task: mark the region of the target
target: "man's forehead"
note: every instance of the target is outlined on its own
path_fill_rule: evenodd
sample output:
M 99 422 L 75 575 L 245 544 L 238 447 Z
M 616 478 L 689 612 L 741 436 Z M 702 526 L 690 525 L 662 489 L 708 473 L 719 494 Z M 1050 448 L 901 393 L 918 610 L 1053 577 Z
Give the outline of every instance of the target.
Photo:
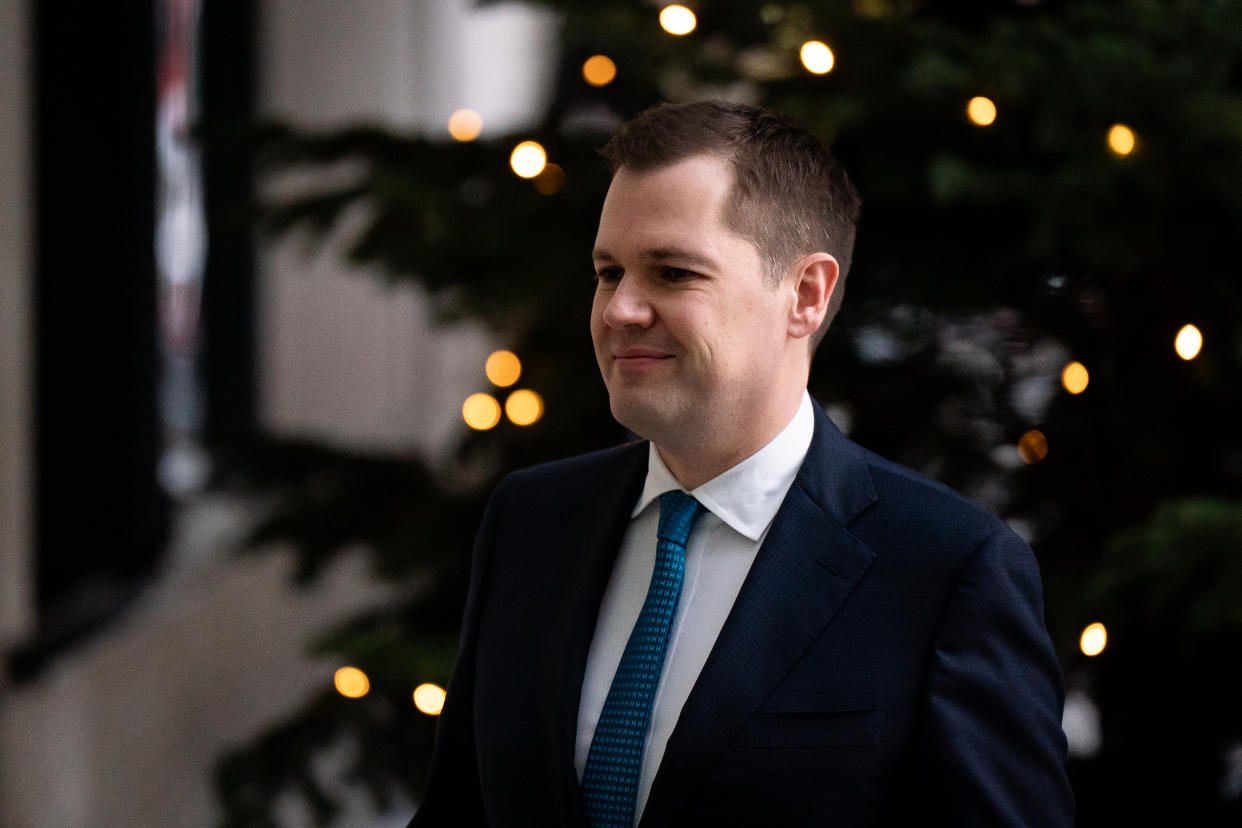
M 654 248 L 676 245 L 677 236 L 686 232 L 714 232 L 720 227 L 732 183 L 732 172 L 719 159 L 709 156 L 694 156 L 677 163 L 649 170 L 633 170 L 623 168 L 615 175 L 602 205 L 599 229 L 600 246 L 607 249 L 610 245 L 605 239 L 606 234 L 643 232 L 645 245 Z
M 727 188 L 732 186 L 735 175 L 734 169 L 728 158 L 715 153 L 705 152 L 680 157 L 658 165 L 637 167 L 622 165 L 614 171 L 611 183 L 610 190 L 618 185 L 658 177 L 672 178 L 682 176 L 691 176 L 716 179 Z

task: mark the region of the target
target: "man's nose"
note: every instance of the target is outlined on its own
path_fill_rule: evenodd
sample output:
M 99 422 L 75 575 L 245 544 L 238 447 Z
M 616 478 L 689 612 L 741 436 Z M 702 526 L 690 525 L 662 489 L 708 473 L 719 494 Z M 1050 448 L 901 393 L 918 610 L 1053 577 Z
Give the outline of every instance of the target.
M 649 327 L 654 320 L 655 316 L 650 297 L 639 280 L 631 276 L 622 276 L 618 281 L 604 309 L 604 320 L 610 327 L 617 328 L 632 326 Z

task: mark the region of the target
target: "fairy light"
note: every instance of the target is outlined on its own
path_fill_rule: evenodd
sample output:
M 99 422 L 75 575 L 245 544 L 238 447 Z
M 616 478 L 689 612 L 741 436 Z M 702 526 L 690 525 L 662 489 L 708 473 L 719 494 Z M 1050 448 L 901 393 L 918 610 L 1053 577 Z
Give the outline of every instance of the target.
M 693 11 L 682 5 L 675 4 L 664 7 L 660 12 L 659 21 L 662 28 L 668 33 L 679 36 L 683 36 L 693 31 L 697 24 L 697 19 Z
M 531 180 L 535 188 L 541 195 L 553 195 L 561 190 L 565 184 L 566 176 L 564 169 L 555 163 L 547 163 L 543 170 Z
M 334 675 L 334 686 L 341 695 L 350 698 L 361 698 L 369 692 L 370 682 L 366 674 L 360 669 L 350 666 L 338 668 Z
M 448 120 L 447 128 L 451 136 L 456 140 L 463 142 L 474 141 L 481 133 L 483 125 L 482 117 L 477 112 L 467 109 L 459 109 L 451 114 Z
M 982 96 L 977 96 L 970 99 L 967 106 L 967 113 L 970 120 L 978 126 L 989 126 L 994 122 L 997 116 L 997 109 L 995 103 L 989 98 Z
M 434 683 L 422 683 L 413 692 L 413 701 L 418 710 L 427 715 L 436 716 L 441 713 L 446 697 L 446 691 Z
M 1121 158 L 1132 153 L 1136 145 L 1136 136 L 1132 129 L 1125 125 L 1118 123 L 1111 127 L 1107 136 L 1107 143 L 1112 152 Z
M 1036 429 L 1032 429 L 1021 436 L 1018 443 L 1018 451 L 1023 462 L 1029 465 L 1042 461 L 1046 457 L 1048 450 L 1048 445 L 1046 437 L 1042 432 Z
M 617 70 L 615 62 L 606 55 L 597 54 L 587 58 L 582 67 L 582 74 L 586 82 L 592 86 L 601 87 L 610 83 L 616 78 Z
M 812 40 L 804 43 L 800 50 L 800 58 L 803 65 L 808 71 L 814 74 L 825 74 L 831 71 L 836 63 L 834 54 L 828 45 L 820 41 Z
M 485 365 L 485 372 L 488 379 L 495 385 L 499 387 L 507 387 L 513 385 L 520 376 L 522 368 L 520 360 L 513 352 L 506 350 L 499 350 L 491 354 L 487 359 Z
M 1089 383 L 1089 372 L 1081 362 L 1073 361 L 1064 366 L 1061 376 L 1062 385 L 1069 394 L 1077 395 L 1085 391 Z
M 544 406 L 542 398 L 534 391 L 527 389 L 518 389 L 508 396 L 505 403 L 505 412 L 512 423 L 521 426 L 531 425 L 536 422 L 542 417 Z
M 491 429 L 499 423 L 501 416 L 501 407 L 498 401 L 490 395 L 485 393 L 475 393 L 466 398 L 462 407 L 462 415 L 465 422 L 470 428 L 481 431 Z
M 520 177 L 528 179 L 533 178 L 542 172 L 547 162 L 546 152 L 540 144 L 534 141 L 523 141 L 516 146 L 510 155 L 510 165 L 514 172 Z
M 1103 652 L 1107 644 L 1108 637 L 1106 627 L 1101 623 L 1097 622 L 1089 625 L 1084 629 L 1080 637 L 1080 648 L 1083 653 L 1091 658 Z
M 1192 360 L 1198 356 L 1203 344 L 1203 336 L 1199 329 L 1192 324 L 1187 324 L 1181 328 L 1175 338 L 1174 347 L 1179 357 L 1187 361 Z

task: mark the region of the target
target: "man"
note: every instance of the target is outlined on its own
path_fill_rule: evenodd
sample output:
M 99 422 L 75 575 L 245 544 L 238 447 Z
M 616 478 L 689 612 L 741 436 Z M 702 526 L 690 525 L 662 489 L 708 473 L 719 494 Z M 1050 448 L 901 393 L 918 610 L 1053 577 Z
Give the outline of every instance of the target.
M 1043 622 L 1038 569 L 1029 548 L 1001 522 L 946 488 L 865 451 L 842 436 L 805 392 L 812 351 L 841 301 L 859 203 L 844 170 L 811 134 L 773 113 L 727 103 L 656 107 L 620 129 L 604 150 L 616 171 L 603 206 L 594 253 L 597 283 L 590 328 L 614 417 L 646 441 L 514 473 L 497 486 L 479 531 L 459 659 L 442 718 L 426 796 L 413 825 L 718 826 L 862 825 L 1059 826 L 1072 823 L 1072 798 L 1065 778 L 1059 671 Z

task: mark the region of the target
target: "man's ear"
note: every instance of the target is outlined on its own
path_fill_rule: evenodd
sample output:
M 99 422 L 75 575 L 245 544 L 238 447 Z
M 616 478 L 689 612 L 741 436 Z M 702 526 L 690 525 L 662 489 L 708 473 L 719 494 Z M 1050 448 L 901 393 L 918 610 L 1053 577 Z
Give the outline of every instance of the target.
M 789 335 L 795 338 L 809 337 L 817 330 L 825 317 L 830 299 L 837 284 L 840 266 L 834 256 L 824 252 L 816 252 L 800 258 L 793 268 L 791 287 L 794 292 L 794 300 L 789 319 Z

